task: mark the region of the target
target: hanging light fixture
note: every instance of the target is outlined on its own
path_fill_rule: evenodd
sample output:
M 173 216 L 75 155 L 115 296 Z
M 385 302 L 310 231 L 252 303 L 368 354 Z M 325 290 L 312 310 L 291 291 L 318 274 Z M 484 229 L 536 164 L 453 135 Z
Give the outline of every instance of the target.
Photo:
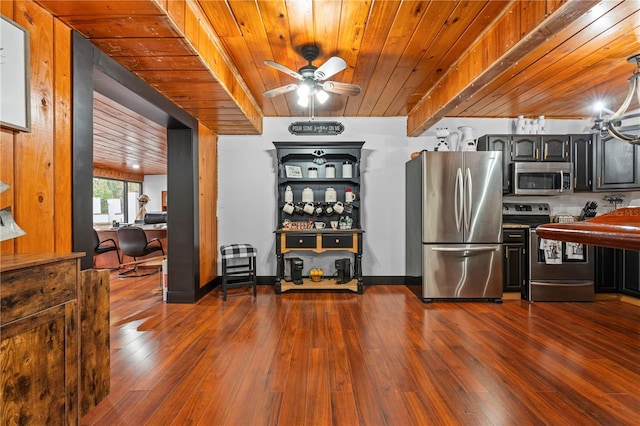
M 329 94 L 323 90 L 318 88 L 315 89 L 315 94 L 316 98 L 320 104 L 324 104 L 328 99 L 329 98 Z
M 629 63 L 636 62 L 637 66 L 632 76 L 628 79 L 629 83 L 629 89 L 625 100 L 617 111 L 608 119 L 602 118 L 602 113 L 605 109 L 601 104 L 599 110 L 599 115 L 595 122 L 594 129 L 599 131 L 603 135 L 610 134 L 617 139 L 634 144 L 640 144 L 640 134 L 636 135 L 632 135 L 623 133 L 620 128 L 622 123 L 622 119 L 626 119 L 640 117 L 640 113 L 630 114 L 627 112 L 635 93 L 640 106 L 640 54 L 628 58 Z

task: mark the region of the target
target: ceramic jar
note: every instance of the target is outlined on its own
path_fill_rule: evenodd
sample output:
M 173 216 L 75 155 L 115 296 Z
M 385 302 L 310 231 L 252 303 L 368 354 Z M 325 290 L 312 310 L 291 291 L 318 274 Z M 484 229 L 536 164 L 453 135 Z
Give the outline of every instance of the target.
M 353 176 L 353 164 L 349 161 L 345 161 L 342 166 L 342 177 L 345 178 L 352 178 Z
M 337 202 L 337 193 L 335 189 L 330 187 L 326 189 L 325 194 L 325 202 L 328 203 L 333 203 Z
M 284 199 L 285 202 L 288 203 L 292 203 L 293 201 L 293 192 L 291 187 L 289 186 L 287 186 L 285 190 Z
M 310 202 L 308 203 L 313 203 L 314 201 L 314 194 L 312 189 L 308 187 L 304 189 L 302 193 L 302 202 L 305 203 Z

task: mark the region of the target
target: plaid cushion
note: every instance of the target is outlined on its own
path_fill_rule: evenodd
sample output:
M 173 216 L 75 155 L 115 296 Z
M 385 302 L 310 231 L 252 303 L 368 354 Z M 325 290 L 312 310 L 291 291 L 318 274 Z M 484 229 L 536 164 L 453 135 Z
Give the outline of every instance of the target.
M 224 245 L 220 247 L 221 254 L 223 259 L 244 258 L 251 257 L 255 257 L 257 253 L 254 247 L 249 244 L 233 244 L 231 245 Z

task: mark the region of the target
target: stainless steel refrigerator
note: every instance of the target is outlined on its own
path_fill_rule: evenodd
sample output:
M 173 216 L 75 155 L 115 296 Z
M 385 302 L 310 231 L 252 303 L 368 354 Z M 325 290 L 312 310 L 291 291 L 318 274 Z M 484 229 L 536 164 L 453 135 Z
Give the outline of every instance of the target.
M 497 151 L 475 152 L 432 152 L 422 151 L 420 155 L 406 163 L 406 275 L 408 284 L 422 284 L 422 299 L 426 302 L 436 299 L 490 299 L 501 303 L 502 296 L 502 153 Z

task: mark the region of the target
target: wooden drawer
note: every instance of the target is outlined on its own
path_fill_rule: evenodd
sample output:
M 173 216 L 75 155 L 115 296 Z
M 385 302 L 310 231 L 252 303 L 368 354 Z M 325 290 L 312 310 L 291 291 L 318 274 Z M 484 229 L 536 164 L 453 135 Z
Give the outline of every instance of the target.
M 2 273 L 2 292 L 0 306 L 2 313 L 1 324 L 6 324 L 17 319 L 39 312 L 77 298 L 77 263 L 74 259 L 30 267 Z
M 322 235 L 322 248 L 339 248 L 346 249 L 354 247 L 354 234 L 329 234 L 325 235 Z
M 526 244 L 526 237 L 528 230 L 524 229 L 503 229 L 503 244 Z
M 316 238 L 316 234 L 302 235 L 304 234 L 294 234 L 292 235 L 286 235 L 285 240 L 285 244 L 286 248 L 290 249 L 303 248 L 316 248 L 317 242 Z

